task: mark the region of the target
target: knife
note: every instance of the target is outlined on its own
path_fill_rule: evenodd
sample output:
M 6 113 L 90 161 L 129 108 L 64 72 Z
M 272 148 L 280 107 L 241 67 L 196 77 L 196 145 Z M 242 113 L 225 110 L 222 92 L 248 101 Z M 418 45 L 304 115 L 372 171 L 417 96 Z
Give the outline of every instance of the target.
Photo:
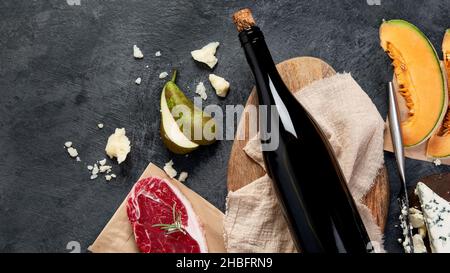
M 414 253 L 414 249 L 412 237 L 412 231 L 410 227 L 409 210 L 409 204 L 405 173 L 405 162 L 404 149 L 401 129 L 400 126 L 399 110 L 397 98 L 394 92 L 393 82 L 389 82 L 388 85 L 389 111 L 388 116 L 393 147 L 401 182 L 401 186 L 398 198 L 401 210 L 400 220 L 404 238 L 403 245 L 406 253 Z

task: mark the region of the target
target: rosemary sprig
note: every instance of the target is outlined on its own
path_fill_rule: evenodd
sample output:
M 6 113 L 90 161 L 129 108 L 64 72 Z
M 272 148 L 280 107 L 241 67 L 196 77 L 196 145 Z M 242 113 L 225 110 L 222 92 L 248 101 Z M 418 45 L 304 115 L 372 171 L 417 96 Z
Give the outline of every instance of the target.
M 176 211 L 176 202 L 174 202 L 172 209 L 173 223 L 171 224 L 155 224 L 151 226 L 154 227 L 158 227 L 163 230 L 165 230 L 167 235 L 178 232 L 183 232 L 181 233 L 186 234 L 186 232 L 182 226 L 181 215 L 181 213 Z

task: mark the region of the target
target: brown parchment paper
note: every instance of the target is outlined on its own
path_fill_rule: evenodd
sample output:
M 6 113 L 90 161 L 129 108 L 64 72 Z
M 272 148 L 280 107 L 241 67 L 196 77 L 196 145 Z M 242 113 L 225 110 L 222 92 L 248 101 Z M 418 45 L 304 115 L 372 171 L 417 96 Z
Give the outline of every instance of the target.
M 177 187 L 187 198 L 191 203 L 204 228 L 209 252 L 225 253 L 225 249 L 223 235 L 223 220 L 224 214 L 210 203 L 181 183 L 174 179 L 169 178 L 164 171 L 160 169 L 151 162 L 138 180 L 152 176 L 156 176 L 165 179 Z M 126 203 L 127 197 L 125 199 L 88 250 L 94 253 L 137 253 L 139 251 L 135 242 L 133 231 L 126 212 Z

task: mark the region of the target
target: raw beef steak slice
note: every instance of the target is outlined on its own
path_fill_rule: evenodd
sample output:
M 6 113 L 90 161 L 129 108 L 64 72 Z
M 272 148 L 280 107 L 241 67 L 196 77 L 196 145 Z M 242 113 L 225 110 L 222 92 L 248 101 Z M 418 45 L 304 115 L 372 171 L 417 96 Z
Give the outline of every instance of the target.
M 155 177 L 151 177 L 140 180 L 136 183 L 131 192 L 127 201 L 127 211 L 128 217 L 132 225 L 137 245 L 141 252 L 148 253 L 196 253 L 208 251 L 203 229 L 190 203 L 185 196 L 181 193 L 179 189 L 162 179 Z

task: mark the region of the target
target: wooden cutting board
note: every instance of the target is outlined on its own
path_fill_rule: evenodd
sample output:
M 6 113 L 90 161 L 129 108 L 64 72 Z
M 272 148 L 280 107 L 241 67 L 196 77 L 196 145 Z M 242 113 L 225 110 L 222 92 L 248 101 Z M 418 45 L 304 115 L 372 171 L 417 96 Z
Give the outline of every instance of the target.
M 238 126 L 236 135 L 244 134 L 245 138 L 243 140 L 235 139 L 232 148 L 231 154 L 228 165 L 228 172 L 227 183 L 229 191 L 235 191 L 250 183 L 265 174 L 262 168 L 245 154 L 243 150 L 246 144 L 254 135 L 249 135 L 248 124 L 249 120 L 247 110 L 249 105 L 256 105 L 258 104 L 256 91 L 254 87 L 246 103 L 246 107 Z M 329 77 L 336 73 L 333 68 L 323 61 L 319 59 L 310 57 L 299 57 L 287 60 L 277 65 L 277 68 L 284 82 L 292 93 L 299 90 L 317 80 Z M 389 206 L 389 186 L 386 168 L 383 168 L 376 180 L 373 187 L 364 198 L 363 202 L 371 211 L 381 229 L 384 230 Z

